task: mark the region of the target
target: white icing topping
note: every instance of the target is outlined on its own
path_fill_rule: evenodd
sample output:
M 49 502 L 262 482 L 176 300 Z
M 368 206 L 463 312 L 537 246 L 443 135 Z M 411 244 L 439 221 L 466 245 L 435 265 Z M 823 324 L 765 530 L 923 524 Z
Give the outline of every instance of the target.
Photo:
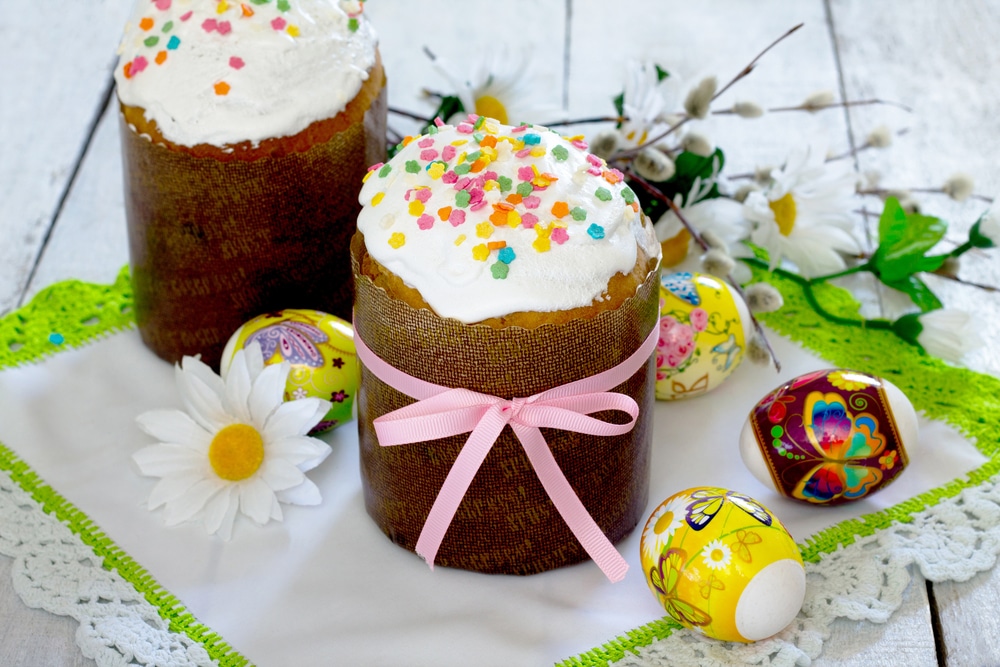
M 416 290 L 439 315 L 471 323 L 520 311 L 549 312 L 588 306 L 605 295 L 611 276 L 633 270 L 639 246 L 652 258 L 661 252 L 650 223 L 639 213 L 636 196 L 603 161 L 587 153 L 582 141 L 571 142 L 544 127 L 512 128 L 484 118 L 479 129 L 468 123 L 437 128 L 437 132 L 412 139 L 387 165 L 375 167 L 367 177 L 359 198 L 364 207 L 357 222 L 372 257 Z
M 249 0 L 220 2 L 216 0 L 137 0 L 132 17 L 125 30 L 115 73 L 119 100 L 127 105 L 141 107 L 167 140 L 188 147 L 203 143 L 223 146 L 249 141 L 255 144 L 268 138 L 295 135 L 315 121 L 334 117 L 357 95 L 376 60 L 377 36 L 361 13 L 361 2 L 329 0 Z

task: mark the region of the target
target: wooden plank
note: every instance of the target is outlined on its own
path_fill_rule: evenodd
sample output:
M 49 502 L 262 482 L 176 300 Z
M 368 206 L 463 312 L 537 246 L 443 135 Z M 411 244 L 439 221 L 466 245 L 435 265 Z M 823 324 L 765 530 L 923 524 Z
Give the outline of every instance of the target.
M 865 151 L 858 156 L 860 170 L 879 172 L 886 187 L 937 187 L 957 171 L 973 175 L 978 193 L 989 196 L 1000 193 L 1000 177 L 995 158 L 1000 150 L 1000 89 L 997 85 L 996 64 L 1000 58 L 1000 46 L 993 37 L 1000 28 L 1000 5 L 970 0 L 950 2 L 946 11 L 931 3 L 900 0 L 871 3 L 860 0 L 830 0 L 831 11 L 844 73 L 844 84 L 848 97 L 856 99 L 879 97 L 912 107 L 912 114 L 892 106 L 853 108 L 849 114 L 854 135 L 862 140 L 874 128 L 883 124 L 894 130 L 906 128 L 910 131 L 884 151 Z M 946 305 L 976 314 L 987 337 L 1000 326 L 1000 296 L 931 276 L 927 282 Z M 985 202 L 971 198 L 960 204 L 941 195 L 918 195 L 924 212 L 948 220 L 951 228 L 941 249 L 950 249 L 967 238 L 968 229 L 988 207 Z M 995 253 L 971 252 L 962 259 L 962 277 L 1000 286 L 1000 261 Z M 992 345 L 968 356 L 968 366 L 1000 376 L 1000 346 Z M 886 299 L 892 317 L 907 300 Z M 870 209 L 880 211 L 881 203 L 870 197 Z
M 95 0 L 84 3 L 23 3 L 5 13 L 0 58 L 7 65 L 0 69 L 0 89 L 5 93 L 0 109 L 0 224 L 6 241 L 0 245 L 0 314 L 14 308 L 78 160 L 82 148 L 107 91 L 119 36 L 131 0 Z
M 450 0 L 421 0 L 420 4 L 408 0 L 382 0 L 365 4 L 365 10 L 380 36 L 380 48 L 387 74 L 390 105 L 429 116 L 437 106 L 421 92 L 425 89 L 449 93 L 448 80 L 435 70 L 431 60 L 421 51 L 425 47 L 450 62 L 456 74 L 471 77 L 486 54 L 506 47 L 512 61 L 523 56 L 530 62 L 525 82 L 534 92 L 533 102 L 559 107 L 563 99 L 564 79 L 563 63 L 566 19 L 564 2 L 538 2 L 534 0 L 508 0 L 501 5 L 487 0 L 464 0 L 460 4 Z M 414 132 L 418 125 L 390 113 L 390 126 L 404 133 Z
M 1000 665 L 1000 619 L 996 612 L 997 601 L 1000 596 L 1000 569 L 995 568 L 980 574 L 965 582 L 952 582 L 936 583 L 933 587 L 945 649 L 946 664 L 950 667 L 958 667 L 966 665 Z
M 812 662 L 813 667 L 852 667 L 860 665 L 871 667 L 894 667 L 900 665 L 911 667 L 938 665 L 934 639 L 931 628 L 931 618 L 925 579 L 917 572 L 904 594 L 902 605 L 893 615 L 888 623 L 877 624 L 866 621 L 851 621 L 847 619 L 838 619 L 830 626 L 831 636 L 824 644 L 822 654 Z
M 42 610 L 29 608 L 21 600 L 13 589 L 11 574 L 14 559 L 0 556 L 0 618 L 5 619 L 0 625 L 0 664 L 11 667 L 96 667 L 94 660 L 84 658 L 75 643 L 75 634 L 78 624 L 73 618 L 54 615 Z

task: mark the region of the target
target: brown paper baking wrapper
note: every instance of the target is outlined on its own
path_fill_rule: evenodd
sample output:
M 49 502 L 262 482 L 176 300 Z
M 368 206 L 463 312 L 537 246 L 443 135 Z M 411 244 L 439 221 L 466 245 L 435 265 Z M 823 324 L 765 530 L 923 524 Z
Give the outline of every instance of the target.
M 390 296 L 357 270 L 365 251 L 363 237 L 358 233 L 351 244 L 356 290 L 355 331 L 374 353 L 396 368 L 412 376 L 447 387 L 461 387 L 505 398 L 524 397 L 604 371 L 624 361 L 640 346 L 656 323 L 658 312 L 658 272 L 652 271 L 635 295 L 617 309 L 563 325 L 545 325 L 534 330 L 469 325 L 412 307 Z M 512 429 L 508 425 L 498 438 L 464 497 L 439 549 L 435 564 L 489 573 L 534 574 L 589 558 L 546 494 Z M 468 434 L 414 444 L 380 447 L 373 425 L 375 418 L 415 402 L 363 369 L 358 401 L 361 471 L 367 511 L 391 540 L 412 551 L 431 507 Z M 595 521 L 614 544 L 624 538 L 639 522 L 647 501 L 656 358 L 652 358 L 627 381 L 612 390 L 634 397 L 641 410 L 632 432 L 619 436 L 600 437 L 549 429 L 540 429 L 562 471 Z M 593 416 L 617 423 L 628 421 L 624 414 L 608 410 Z
M 350 320 L 352 297 L 349 245 L 360 209 L 358 195 L 368 166 L 385 159 L 386 97 L 384 83 L 370 105 L 349 104 L 346 128 L 303 151 L 248 160 L 199 157 L 155 143 L 140 135 L 122 119 L 121 130 L 126 208 L 137 323 L 145 345 L 170 362 L 200 352 L 203 360 L 216 368 L 225 344 L 232 333 L 247 320 L 259 314 L 289 308 L 316 309 Z

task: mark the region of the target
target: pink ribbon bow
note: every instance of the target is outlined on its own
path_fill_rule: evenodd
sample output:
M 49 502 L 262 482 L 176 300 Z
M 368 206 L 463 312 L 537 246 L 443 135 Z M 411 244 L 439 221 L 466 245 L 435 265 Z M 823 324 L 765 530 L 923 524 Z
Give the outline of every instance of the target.
M 543 427 L 601 436 L 621 435 L 633 429 L 640 407 L 631 397 L 608 390 L 626 381 L 645 364 L 654 350 L 658 338 L 655 326 L 645 341 L 628 359 L 611 369 L 525 398 L 506 399 L 465 389 L 444 387 L 415 378 L 391 366 L 370 350 L 355 331 L 355 342 L 358 356 L 368 370 L 385 383 L 418 401 L 377 418 L 373 422 L 380 446 L 391 446 L 421 442 L 471 432 L 448 474 L 431 508 L 416 544 L 416 551 L 432 569 L 436 553 L 467 490 L 504 426 L 509 424 L 520 441 L 544 488 L 559 513 L 590 556 L 612 582 L 622 580 L 629 566 L 587 511 L 556 462 L 539 429 Z M 604 410 L 620 410 L 630 415 L 630 421 L 620 425 L 601 421 L 587 415 Z

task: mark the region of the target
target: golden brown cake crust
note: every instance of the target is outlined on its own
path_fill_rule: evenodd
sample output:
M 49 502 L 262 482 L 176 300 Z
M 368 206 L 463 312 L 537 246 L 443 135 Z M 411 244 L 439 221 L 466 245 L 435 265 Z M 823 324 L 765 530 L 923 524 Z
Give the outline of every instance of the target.
M 176 144 L 163 137 L 155 121 L 146 119 L 144 109 L 134 106 L 120 105 L 125 122 L 138 134 L 149 136 L 153 143 L 163 145 L 172 150 L 186 153 L 196 157 L 209 157 L 221 161 L 241 160 L 250 161 L 266 156 L 275 157 L 307 151 L 310 147 L 323 143 L 360 120 L 382 92 L 386 79 L 379 52 L 376 50 L 376 62 L 369 71 L 369 76 L 356 96 L 335 117 L 316 121 L 295 135 L 267 139 L 256 145 L 248 141 L 223 147 L 207 144 L 199 144 L 192 147 Z
M 602 300 L 595 300 L 590 306 L 551 312 L 516 312 L 504 316 L 490 318 L 474 324 L 481 324 L 496 328 L 516 326 L 528 329 L 533 329 L 545 324 L 562 324 L 579 319 L 590 319 L 602 312 L 619 308 L 625 300 L 633 296 L 646 279 L 650 272 L 657 269 L 658 259 L 650 256 L 639 246 L 636 262 L 630 274 L 616 273 L 610 280 Z M 373 281 L 375 285 L 384 289 L 391 297 L 401 300 L 412 308 L 433 310 L 416 289 L 405 284 L 402 279 L 376 261 L 367 251 L 363 249 L 360 270 Z

